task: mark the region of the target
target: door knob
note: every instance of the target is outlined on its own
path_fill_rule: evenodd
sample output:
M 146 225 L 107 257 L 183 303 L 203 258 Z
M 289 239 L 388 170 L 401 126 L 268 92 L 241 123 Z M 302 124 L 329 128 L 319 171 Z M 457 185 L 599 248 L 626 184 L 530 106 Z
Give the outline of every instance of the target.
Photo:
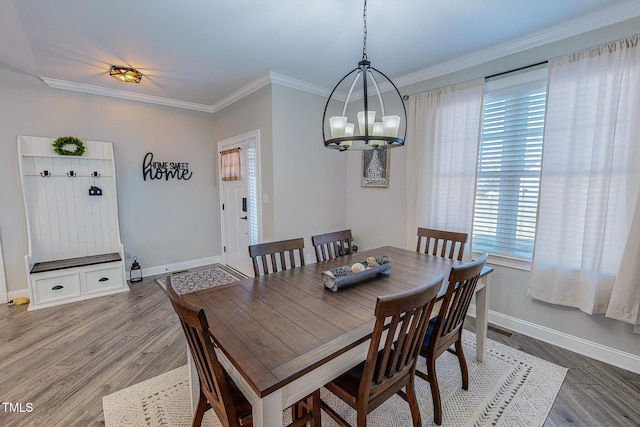
M 245 220 L 246 220 L 249 218 L 246 216 L 242 217 L 240 217 L 240 219 Z

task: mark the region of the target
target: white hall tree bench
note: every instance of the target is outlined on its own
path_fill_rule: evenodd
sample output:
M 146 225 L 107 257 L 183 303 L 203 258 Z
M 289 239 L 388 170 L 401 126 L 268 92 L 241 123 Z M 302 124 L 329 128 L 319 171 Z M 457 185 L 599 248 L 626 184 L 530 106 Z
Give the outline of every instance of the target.
M 125 277 L 124 252 L 119 230 L 113 147 L 110 142 L 83 141 L 86 149 L 82 156 L 62 155 L 56 154 L 53 149 L 54 138 L 27 136 L 18 136 L 18 153 L 28 235 L 28 254 L 24 257 L 31 301 L 28 310 L 39 309 L 129 290 Z

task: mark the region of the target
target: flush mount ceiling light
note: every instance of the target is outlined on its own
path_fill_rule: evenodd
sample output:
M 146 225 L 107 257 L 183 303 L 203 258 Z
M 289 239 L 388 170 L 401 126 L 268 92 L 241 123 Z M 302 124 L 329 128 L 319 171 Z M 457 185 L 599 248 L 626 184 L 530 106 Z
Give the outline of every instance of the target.
M 142 77 L 142 73 L 136 69 L 131 67 L 112 65 L 109 74 L 113 77 L 123 82 L 132 83 L 139 83 Z
M 342 151 L 355 150 L 385 149 L 403 146 L 406 138 L 407 126 L 407 114 L 403 99 L 395 84 L 383 73 L 371 66 L 366 53 L 367 21 L 367 4 L 365 0 L 363 11 L 363 54 L 358 66 L 341 79 L 331 93 L 323 112 L 323 138 L 325 147 Z M 395 111 L 386 111 L 381 86 L 386 90 L 387 106 L 393 106 Z M 361 80 L 361 91 L 353 91 Z M 376 121 L 376 116 L 379 112 L 380 121 Z

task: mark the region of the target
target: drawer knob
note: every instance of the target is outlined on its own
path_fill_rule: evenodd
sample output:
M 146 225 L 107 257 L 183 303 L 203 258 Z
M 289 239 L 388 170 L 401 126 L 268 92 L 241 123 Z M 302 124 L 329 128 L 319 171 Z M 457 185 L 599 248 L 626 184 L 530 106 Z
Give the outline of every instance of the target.
M 64 288 L 64 286 L 60 285 L 55 285 L 57 286 L 53 286 L 51 289 L 55 291 L 56 290 L 60 290 Z
M 103 277 L 99 279 L 99 282 L 104 282 L 109 280 L 109 278 L 107 277 Z

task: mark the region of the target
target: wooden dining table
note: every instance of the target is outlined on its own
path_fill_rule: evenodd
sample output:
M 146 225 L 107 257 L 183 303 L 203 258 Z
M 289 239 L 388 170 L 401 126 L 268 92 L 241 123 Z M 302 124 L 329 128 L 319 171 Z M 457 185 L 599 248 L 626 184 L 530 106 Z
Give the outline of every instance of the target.
M 204 308 L 218 356 L 222 364 L 252 405 L 254 427 L 271 427 L 282 424 L 282 411 L 365 359 L 375 320 L 374 311 L 377 297 L 410 289 L 423 284 L 442 272 L 445 278 L 439 297 L 445 293 L 450 268 L 462 262 L 399 248 L 387 246 L 236 282 L 183 295 L 186 300 Z M 381 275 L 341 288 L 336 293 L 324 286 L 321 272 L 334 268 L 365 261 L 370 256 L 389 256 L 393 262 L 388 275 Z M 485 265 L 476 291 L 477 360 L 482 362 L 486 337 L 488 278 L 493 269 Z M 193 409 L 199 395 L 199 384 L 196 371 L 189 360 Z

